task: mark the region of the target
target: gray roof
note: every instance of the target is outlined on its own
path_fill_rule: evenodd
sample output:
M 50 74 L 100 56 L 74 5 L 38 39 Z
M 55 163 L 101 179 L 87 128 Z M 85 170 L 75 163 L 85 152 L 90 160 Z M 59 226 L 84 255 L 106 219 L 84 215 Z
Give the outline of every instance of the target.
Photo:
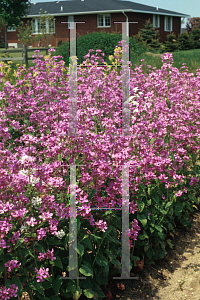
M 132 12 L 153 13 L 162 15 L 166 15 L 184 17 L 190 17 L 190 15 L 180 13 L 159 8 L 157 9 L 156 7 L 145 5 L 130 1 L 110 0 L 69 0 L 67 1 L 59 1 L 45 2 L 31 3 L 31 8 L 29 13 L 26 17 L 35 17 L 39 16 L 39 12 L 41 7 L 43 14 L 46 10 L 50 14 L 55 16 L 74 15 L 78 15 L 102 13 L 115 13 L 124 11 L 125 12 Z M 61 6 L 63 7 L 61 11 Z

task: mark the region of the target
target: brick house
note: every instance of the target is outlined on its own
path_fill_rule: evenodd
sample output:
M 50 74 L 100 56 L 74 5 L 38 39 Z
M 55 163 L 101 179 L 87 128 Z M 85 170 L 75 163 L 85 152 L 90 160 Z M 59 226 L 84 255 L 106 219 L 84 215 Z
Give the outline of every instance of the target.
M 160 34 L 160 42 L 165 41 L 167 35 L 171 31 L 175 33 L 177 38 L 181 31 L 181 18 L 191 17 L 188 15 L 155 7 L 145 5 L 129 1 L 111 0 L 71 0 L 69 1 L 43 2 L 37 3 L 31 3 L 30 13 L 22 18 L 25 24 L 32 19 L 35 26 L 33 33 L 34 36 L 40 34 L 39 12 L 41 8 L 43 13 L 46 11 L 55 18 L 54 27 L 54 33 L 50 43 L 52 47 L 56 47 L 60 39 L 64 42 L 69 40 L 69 30 L 70 24 L 64 24 L 60 21 L 71 22 L 85 22 L 85 24 L 81 23 L 76 25 L 77 27 L 77 38 L 82 35 L 85 35 L 91 32 L 95 32 L 102 31 L 111 33 L 114 32 L 122 32 L 122 24 L 116 24 L 113 22 L 127 21 L 138 22 L 138 24 L 129 24 L 129 36 L 133 36 L 137 34 L 139 29 L 143 28 L 146 20 L 150 19 L 156 29 L 158 29 Z M 8 46 L 21 47 L 17 37 L 17 32 L 14 27 L 10 27 L 7 32 Z M 38 43 L 34 42 L 32 46 L 37 47 Z M 49 25 L 47 21 L 46 25 L 48 30 Z

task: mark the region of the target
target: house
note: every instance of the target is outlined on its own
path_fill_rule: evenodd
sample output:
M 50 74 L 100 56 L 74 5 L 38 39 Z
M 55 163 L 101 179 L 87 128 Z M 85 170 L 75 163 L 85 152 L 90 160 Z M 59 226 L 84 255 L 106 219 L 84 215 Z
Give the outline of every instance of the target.
M 26 23 L 29 20 L 33 20 L 35 30 L 33 32 L 33 36 L 40 34 L 39 12 L 41 8 L 43 13 L 46 11 L 55 18 L 54 27 L 54 33 L 50 43 L 52 47 L 57 47 L 58 41 L 61 40 L 65 42 L 69 40 L 69 30 L 70 24 L 60 22 L 86 22 L 75 25 L 77 26 L 77 38 L 88 33 L 102 31 L 111 33 L 114 32 L 122 32 L 122 26 L 120 23 L 116 24 L 113 22 L 124 22 L 127 20 L 130 22 L 139 22 L 136 24 L 129 24 L 129 36 L 133 36 L 137 34 L 139 29 L 143 28 L 146 20 L 150 19 L 156 29 L 158 29 L 160 33 L 160 42 L 165 41 L 167 35 L 171 30 L 176 34 L 176 38 L 181 32 L 181 18 L 191 17 L 188 15 L 156 7 L 145 5 L 130 1 L 112 0 L 71 0 L 67 1 L 44 2 L 36 3 L 31 3 L 31 8 L 29 14 L 21 19 Z M 11 26 L 7 32 L 8 46 L 19 47 L 16 28 Z M 38 43 L 34 42 L 32 46 L 37 47 Z M 46 25 L 48 30 L 49 25 L 47 21 Z

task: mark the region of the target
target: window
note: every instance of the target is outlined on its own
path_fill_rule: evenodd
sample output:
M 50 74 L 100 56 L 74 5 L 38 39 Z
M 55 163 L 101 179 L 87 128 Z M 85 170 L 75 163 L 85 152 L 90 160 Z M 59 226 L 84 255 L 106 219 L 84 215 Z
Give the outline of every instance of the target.
M 7 31 L 16 31 L 16 30 L 15 26 L 9 26 L 7 29 Z
M 68 22 L 74 22 L 74 16 L 68 16 Z M 68 29 L 74 29 L 74 25 L 73 23 L 71 27 L 70 28 L 70 23 L 68 23 Z
M 98 15 L 97 18 L 97 27 L 111 27 L 111 22 L 110 15 L 108 14 L 104 14 L 106 15 Z
M 165 16 L 165 29 L 163 30 L 168 31 L 172 31 L 172 17 L 170 16 Z
M 50 33 L 54 34 L 55 32 L 55 20 L 52 25 L 53 26 L 49 26 L 52 24 L 49 24 L 49 20 L 46 20 L 46 22 L 43 26 L 43 28 L 42 27 L 41 23 L 39 18 L 37 19 L 33 19 L 32 22 L 32 33 L 34 34 L 38 34 L 42 33 L 42 29 L 43 29 L 47 28 L 46 29 L 46 32 L 49 33 L 49 29 L 50 29 Z
M 160 16 L 158 15 L 153 15 L 153 27 L 158 28 L 160 27 Z

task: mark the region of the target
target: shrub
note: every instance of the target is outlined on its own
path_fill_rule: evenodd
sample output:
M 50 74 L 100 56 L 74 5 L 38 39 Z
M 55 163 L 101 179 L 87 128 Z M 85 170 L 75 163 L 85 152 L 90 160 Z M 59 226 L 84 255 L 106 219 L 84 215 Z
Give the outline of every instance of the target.
M 190 34 L 190 39 L 192 40 L 192 44 L 194 49 L 199 49 L 200 47 L 200 28 L 196 27 L 194 28 L 193 28 Z
M 78 64 L 82 64 L 84 60 L 84 56 L 89 52 L 89 49 L 97 50 L 98 49 L 102 49 L 102 52 L 105 54 L 104 59 L 107 63 L 110 63 L 109 58 L 109 56 L 114 54 L 115 47 L 121 39 L 121 34 L 117 33 L 111 33 L 97 32 L 99 33 L 94 32 L 87 35 L 82 36 L 77 39 L 77 54 Z M 148 49 L 145 43 L 138 44 L 136 38 L 130 38 L 132 37 L 129 38 L 130 44 L 130 51 L 131 49 L 130 57 L 131 59 L 131 55 L 139 55 L 144 52 Z M 60 46 L 59 47 L 56 51 L 56 55 L 60 55 L 62 56 L 64 61 L 65 61 L 65 66 L 68 67 L 69 65 L 69 42 L 66 42 Z
M 58 47 L 62 45 L 63 44 L 63 40 L 59 40 L 57 45 Z
M 154 28 L 152 22 L 151 24 L 150 18 L 149 21 L 148 19 L 144 25 L 146 27 L 142 29 L 139 29 L 140 36 L 142 37 L 143 41 L 146 41 L 148 46 L 149 46 L 149 50 L 154 49 L 159 49 L 159 48 L 161 44 L 159 41 L 160 37 L 159 36 L 159 31 Z
M 170 32 L 171 33 L 167 35 L 167 41 L 164 42 L 165 50 L 167 52 L 173 52 L 178 49 L 178 46 L 176 42 L 176 36 L 175 34 Z
M 192 42 L 188 33 L 184 32 L 182 33 L 178 36 L 178 49 L 181 50 L 188 50 L 193 49 L 192 46 Z

